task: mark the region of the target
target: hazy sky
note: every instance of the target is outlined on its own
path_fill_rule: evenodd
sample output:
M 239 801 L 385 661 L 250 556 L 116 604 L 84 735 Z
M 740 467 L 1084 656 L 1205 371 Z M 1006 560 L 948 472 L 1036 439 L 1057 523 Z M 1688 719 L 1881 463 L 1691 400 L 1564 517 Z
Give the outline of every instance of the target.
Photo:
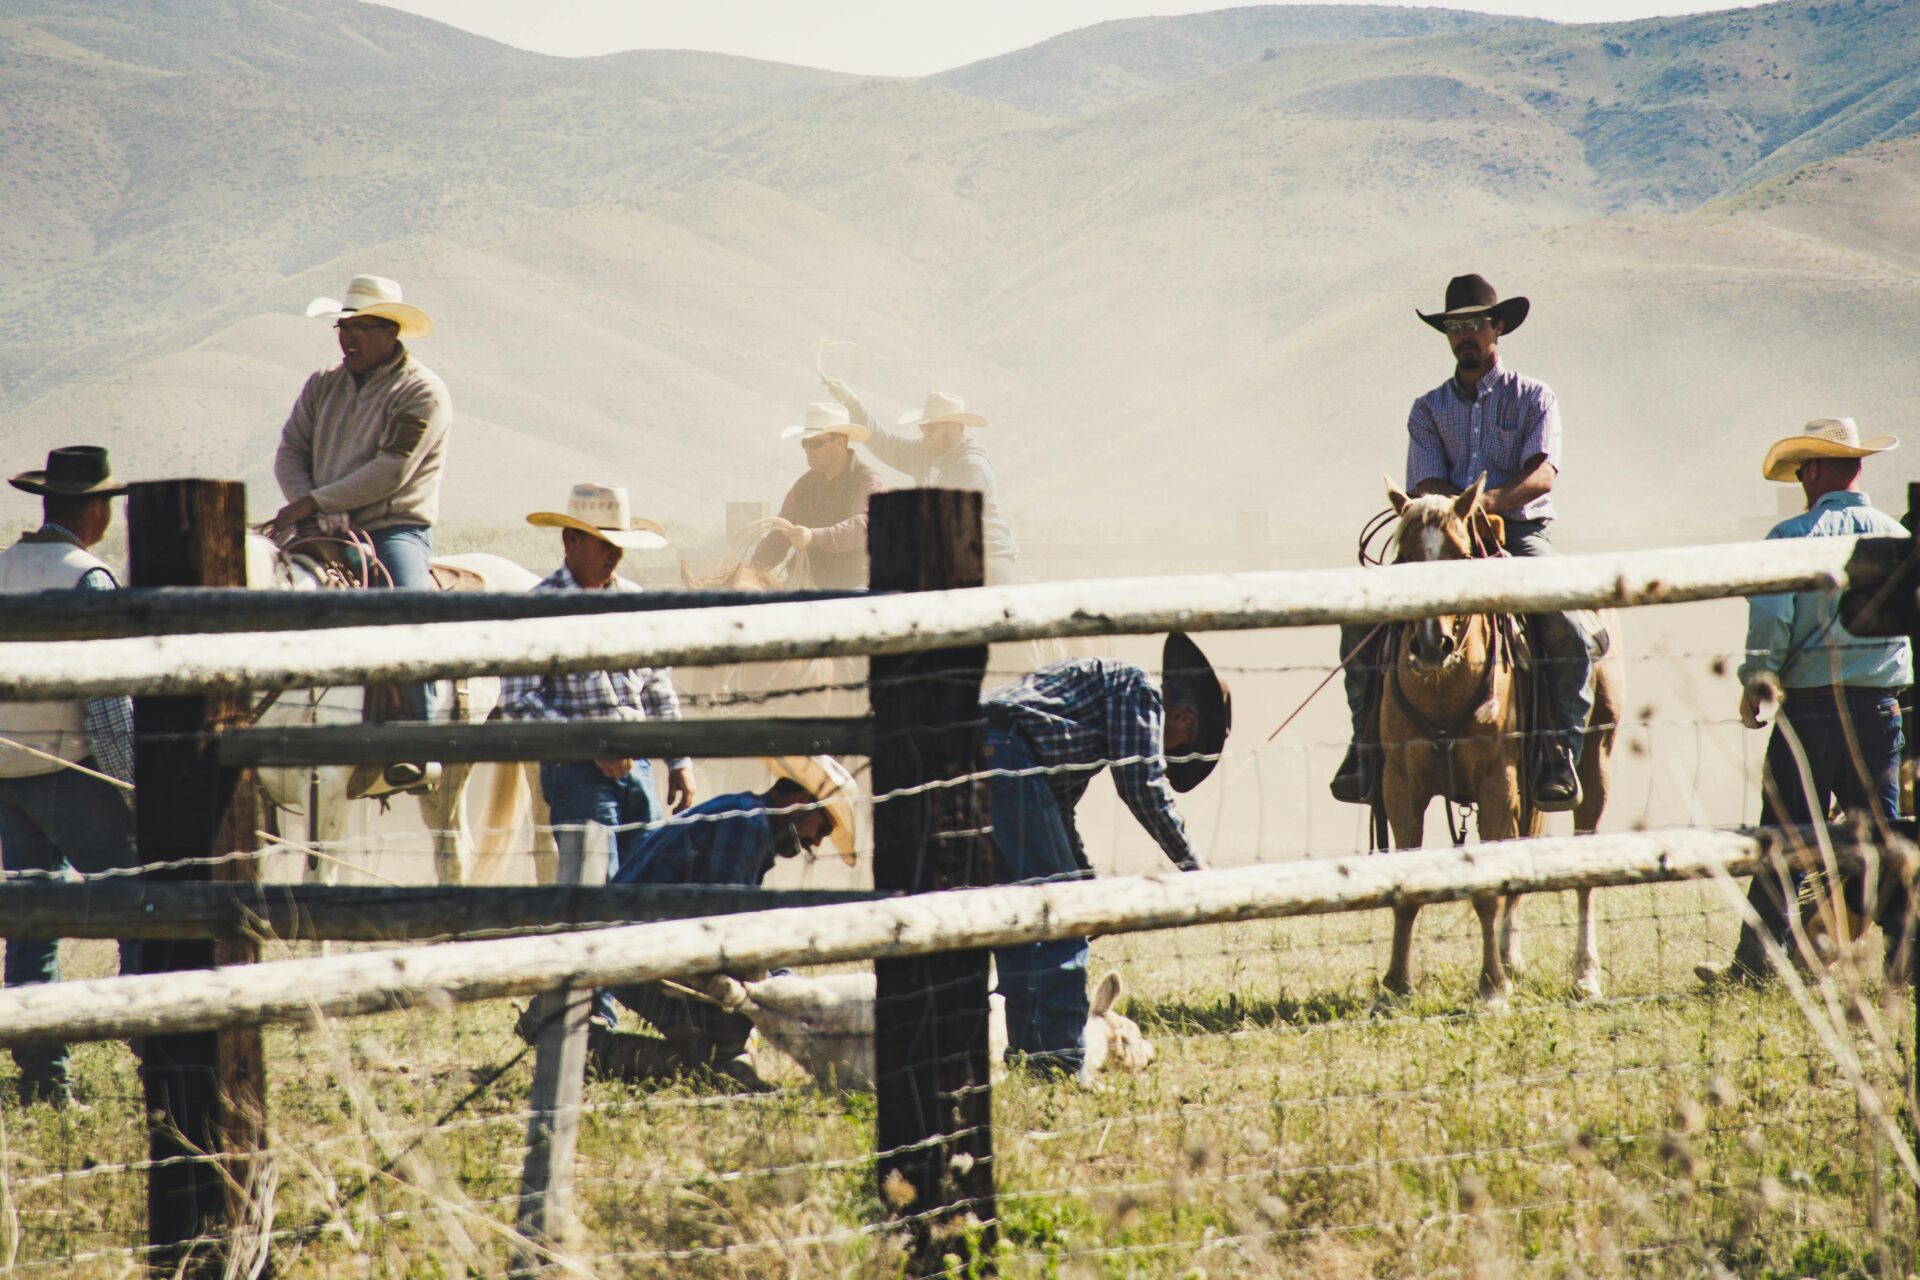
M 1109 19 L 1236 7 L 1218 0 L 1207 3 L 1155 0 L 974 0 L 966 5 L 930 0 L 387 0 L 391 5 L 524 48 L 564 56 L 584 56 L 637 48 L 679 48 L 715 51 L 864 74 L 923 75 L 1029 45 L 1054 35 Z M 1609 21 L 1741 7 L 1682 0 L 1459 0 L 1446 7 L 1404 0 L 1417 6 L 1465 8 L 1575 22 Z

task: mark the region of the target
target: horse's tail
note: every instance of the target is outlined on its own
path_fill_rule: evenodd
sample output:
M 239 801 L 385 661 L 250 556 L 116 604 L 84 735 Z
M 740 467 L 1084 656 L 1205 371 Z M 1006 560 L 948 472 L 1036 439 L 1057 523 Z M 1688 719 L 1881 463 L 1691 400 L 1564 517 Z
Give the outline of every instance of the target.
M 518 763 L 494 765 L 486 804 L 476 842 L 476 852 L 469 884 L 487 884 L 497 881 L 505 861 L 515 842 L 527 810 L 526 770 Z

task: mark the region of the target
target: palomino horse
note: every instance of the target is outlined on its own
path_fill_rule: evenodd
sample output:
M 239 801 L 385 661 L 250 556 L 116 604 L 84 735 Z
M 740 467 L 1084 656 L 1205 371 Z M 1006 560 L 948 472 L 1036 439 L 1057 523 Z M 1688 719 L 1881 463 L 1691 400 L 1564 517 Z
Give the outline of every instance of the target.
M 1385 660 L 1387 692 L 1381 697 L 1382 799 L 1395 848 L 1410 849 L 1423 845 L 1426 812 L 1433 798 L 1474 804 L 1482 842 L 1540 834 L 1542 819 L 1525 798 L 1521 709 L 1525 682 L 1506 637 L 1519 631 L 1491 614 L 1462 614 L 1402 626 Z M 1396 559 L 1402 563 L 1465 559 L 1474 555 L 1473 521 L 1480 517 L 1481 481 L 1460 496 L 1411 498 L 1389 483 L 1389 497 L 1400 518 Z M 1582 798 L 1573 815 L 1577 832 L 1594 831 L 1606 804 L 1609 759 L 1617 720 L 1617 671 L 1606 659 L 1595 663 L 1593 706 L 1579 768 Z M 1518 896 L 1489 895 L 1473 899 L 1482 937 L 1481 997 L 1492 1006 L 1504 1003 L 1521 960 L 1513 919 Z M 1572 965 L 1574 986 L 1583 997 L 1598 997 L 1601 986 L 1589 888 L 1578 890 L 1578 932 Z M 1418 905 L 1395 907 L 1391 960 L 1382 985 L 1397 995 L 1410 990 L 1409 955 Z
M 268 767 L 257 771 L 260 789 L 277 812 L 304 816 L 308 880 L 335 881 L 340 863 L 329 854 L 346 833 L 352 766 Z M 474 849 L 465 818 L 465 795 L 473 769 L 472 764 L 448 764 L 435 784 L 418 795 L 421 816 L 432 840 L 435 875 L 440 884 L 466 883 Z M 354 686 L 283 692 L 259 711 L 256 722 L 263 725 L 304 726 L 361 722 L 365 691 Z M 248 586 L 309 591 L 324 586 L 324 576 L 298 555 L 287 556 L 270 539 L 250 534 L 247 541 Z M 526 590 L 538 578 L 501 557 L 480 554 L 440 558 L 434 563 L 477 576 L 489 591 Z M 457 683 L 453 717 L 467 722 L 485 721 L 499 701 L 500 683 L 493 677 L 475 677 Z

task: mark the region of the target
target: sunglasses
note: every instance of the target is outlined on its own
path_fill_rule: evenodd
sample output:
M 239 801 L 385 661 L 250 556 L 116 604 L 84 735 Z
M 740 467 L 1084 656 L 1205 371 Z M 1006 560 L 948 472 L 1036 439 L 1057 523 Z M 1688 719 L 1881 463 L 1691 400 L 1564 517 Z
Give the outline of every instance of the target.
M 837 436 L 830 434 L 803 439 L 801 443 L 804 450 L 811 452 L 826 446 L 828 442 Z
M 1444 332 L 1451 334 L 1477 332 L 1491 327 L 1492 321 L 1489 316 L 1475 316 L 1477 317 L 1449 318 L 1441 321 L 1441 326 Z
M 356 322 L 336 321 L 334 328 L 339 331 L 351 333 L 371 333 L 380 332 L 388 328 L 390 322 L 376 319 L 372 319 Z

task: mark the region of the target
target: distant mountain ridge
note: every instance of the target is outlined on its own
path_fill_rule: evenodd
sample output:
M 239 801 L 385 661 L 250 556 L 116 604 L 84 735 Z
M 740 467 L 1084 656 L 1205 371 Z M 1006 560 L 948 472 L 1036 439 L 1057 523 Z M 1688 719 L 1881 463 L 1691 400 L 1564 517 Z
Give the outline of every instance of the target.
M 1517 26 L 1549 25 L 1539 20 L 1444 9 L 1326 5 L 1263 5 L 1181 16 L 1122 19 L 1102 23 L 929 77 L 934 82 L 967 95 L 1045 115 L 1080 116 L 1110 107 L 1127 99 L 1197 79 L 1293 47 L 1492 31 Z

